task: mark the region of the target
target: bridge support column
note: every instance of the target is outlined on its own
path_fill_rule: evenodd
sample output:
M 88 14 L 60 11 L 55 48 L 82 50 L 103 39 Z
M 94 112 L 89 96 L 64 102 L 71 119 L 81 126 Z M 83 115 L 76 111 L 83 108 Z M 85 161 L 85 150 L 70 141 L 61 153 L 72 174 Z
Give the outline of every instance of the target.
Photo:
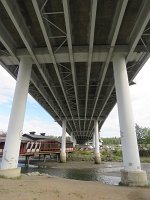
M 76 143 L 76 140 L 74 135 L 73 134 L 72 132 L 71 134 L 71 142 L 73 143 L 73 147 L 75 147 Z
M 76 139 L 74 135 L 73 137 L 73 147 L 77 146 L 76 145 Z
M 101 161 L 100 153 L 99 148 L 99 141 L 98 126 L 98 120 L 94 120 L 94 125 L 95 139 L 95 164 L 99 164 Z
M 9 122 L 5 144 L 2 161 L 0 172 L 0 175 L 10 178 L 12 177 L 16 177 L 20 176 L 20 168 L 17 168 L 18 164 L 19 153 L 22 134 L 22 131 L 24 119 L 26 104 L 28 91 L 31 72 L 32 64 L 32 59 L 23 57 L 20 62 L 19 66 L 19 70 L 17 78 L 16 86 L 14 95 L 12 107 Z
M 93 132 L 93 148 L 95 148 L 95 134 Z
M 67 120 L 63 119 L 62 124 L 62 140 L 61 147 L 60 160 L 62 163 L 66 162 L 66 121 Z
M 72 132 L 71 134 L 71 138 L 70 139 L 72 143 L 74 139 L 74 136 Z
M 126 64 L 124 56 L 120 54 L 116 54 L 113 60 L 114 75 L 117 99 L 118 111 L 120 127 L 121 140 L 123 153 L 123 160 L 124 170 L 121 171 L 121 180 L 122 184 L 131 185 L 143 185 L 147 184 L 147 179 L 146 172 L 141 170 L 140 160 L 139 155 L 137 140 L 135 129 L 135 127 L 132 110 L 129 87 L 128 78 L 126 67 Z

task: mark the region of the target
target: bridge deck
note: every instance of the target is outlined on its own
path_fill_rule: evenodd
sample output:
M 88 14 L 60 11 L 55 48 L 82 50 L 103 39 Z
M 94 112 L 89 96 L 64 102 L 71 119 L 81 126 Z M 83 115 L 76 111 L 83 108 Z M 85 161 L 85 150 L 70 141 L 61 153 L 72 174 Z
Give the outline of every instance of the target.
M 131 84 L 134 78 L 149 57 L 150 27 L 150 5 L 149 0 L 145 0 L 141 1 L 137 0 L 105 0 L 107 1 L 99 0 L 75 0 L 77 1 L 69 0 L 34 0 L 30 1 L 22 0 L 1 0 L 0 5 L 0 61 L 2 65 L 13 77 L 17 78 L 18 66 L 21 56 L 32 56 L 33 62 L 32 75 L 30 85 L 29 92 L 61 126 L 63 117 L 67 119 L 67 131 L 69 134 L 73 133 L 79 144 L 91 138 L 93 133 L 93 119 L 99 119 L 99 127 L 100 129 L 116 102 L 112 63 L 112 58 L 115 53 L 123 53 L 126 57 L 128 76 Z

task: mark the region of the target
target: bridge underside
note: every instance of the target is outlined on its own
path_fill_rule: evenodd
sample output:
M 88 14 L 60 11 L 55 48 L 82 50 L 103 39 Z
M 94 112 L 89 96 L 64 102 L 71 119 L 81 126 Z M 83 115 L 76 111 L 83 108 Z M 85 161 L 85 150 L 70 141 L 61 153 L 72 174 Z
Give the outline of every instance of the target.
M 64 118 L 67 120 L 67 132 L 74 135 L 78 143 L 83 143 L 93 137 L 94 119 L 99 120 L 99 130 L 116 102 L 116 94 L 114 84 L 114 80 L 112 59 L 115 54 L 121 53 L 125 56 L 126 60 L 128 76 L 130 84 L 149 57 L 150 31 L 149 13 L 150 5 L 148 0 L 119 0 L 121 1 L 113 0 L 92 0 L 74 0 L 47 0 L 34 0 L 30 1 L 22 0 L 2 0 L 0 3 L 0 64 L 15 78 L 17 77 L 19 61 L 23 57 L 31 57 L 33 61 L 31 80 L 29 88 L 29 92 L 61 126 Z

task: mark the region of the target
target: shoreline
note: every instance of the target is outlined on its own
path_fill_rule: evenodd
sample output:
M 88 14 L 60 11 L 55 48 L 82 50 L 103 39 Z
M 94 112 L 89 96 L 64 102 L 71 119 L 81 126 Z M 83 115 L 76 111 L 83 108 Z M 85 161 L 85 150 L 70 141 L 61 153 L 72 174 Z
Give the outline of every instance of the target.
M 99 181 L 89 181 L 79 180 L 64 178 L 56 176 L 41 175 L 37 173 L 36 175 L 31 175 L 21 174 L 21 178 L 15 179 L 10 179 L 0 178 L 0 200 L 6 200 L 10 199 L 17 200 L 68 200 L 80 200 L 78 199 L 85 200 L 149 200 L 150 192 L 150 187 L 134 187 L 116 186 L 103 183 Z M 76 169 L 87 169 L 85 168 L 94 169 L 102 168 L 106 167 L 107 171 L 111 170 L 111 166 L 112 162 L 104 162 L 100 165 L 96 165 L 92 162 L 84 161 L 80 162 L 74 161 L 70 161 L 66 163 L 48 162 L 45 163 L 41 162 L 38 164 L 48 166 L 48 168 L 69 169 L 75 168 Z M 113 166 L 120 166 L 121 163 L 115 162 Z M 113 174 L 109 173 L 110 175 L 114 175 L 114 171 Z
M 91 181 L 87 181 L 71 180 L 63 178 L 57 177 L 35 176 L 30 176 L 22 175 L 20 179 L 4 179 L 0 178 L 0 199 L 3 200 L 13 199 L 14 200 L 71 200 L 69 199 L 75 200 L 79 199 L 86 200 L 100 200 L 98 199 L 105 200 L 149 200 L 150 193 L 150 189 L 148 188 L 114 186 L 107 185 L 99 182 Z

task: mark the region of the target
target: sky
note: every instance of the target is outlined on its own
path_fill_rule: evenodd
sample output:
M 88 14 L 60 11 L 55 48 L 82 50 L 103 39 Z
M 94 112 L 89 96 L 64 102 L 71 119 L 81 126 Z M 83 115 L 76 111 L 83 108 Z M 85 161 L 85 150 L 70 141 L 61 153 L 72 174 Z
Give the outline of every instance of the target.
M 134 117 L 134 121 L 140 126 L 145 127 L 150 127 L 150 58 L 139 73 L 134 80 L 135 85 L 130 86 L 130 91 L 133 110 Z M 28 94 L 26 111 L 24 124 L 23 131 L 24 133 L 28 133 L 30 131 L 36 131 L 37 134 L 44 132 L 48 135 L 60 136 L 62 132 L 61 128 L 47 112 Z M 11 108 L 13 97 L 16 82 L 0 65 L 0 131 L 7 131 L 8 124 Z M 104 124 L 101 130 L 101 137 L 119 137 L 120 133 L 118 115 L 117 106 L 115 106 L 107 119 Z

